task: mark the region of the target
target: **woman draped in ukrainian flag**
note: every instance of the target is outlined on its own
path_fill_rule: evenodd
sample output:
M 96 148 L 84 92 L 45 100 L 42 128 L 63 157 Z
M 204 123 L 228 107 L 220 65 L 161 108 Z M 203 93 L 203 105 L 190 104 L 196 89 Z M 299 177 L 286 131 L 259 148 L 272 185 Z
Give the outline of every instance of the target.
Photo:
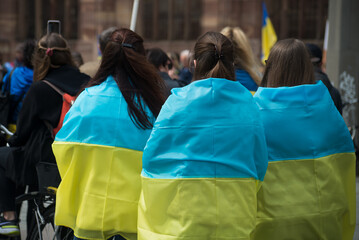
M 111 39 L 105 49 L 99 70 L 80 95 L 66 116 L 63 126 L 56 136 L 53 147 L 62 180 L 58 189 L 56 201 L 55 224 L 73 228 L 76 238 L 87 239 L 106 239 L 117 234 L 117 239 L 136 239 L 137 233 L 137 211 L 141 185 L 142 151 L 150 134 L 154 119 L 158 114 L 164 101 L 163 90 L 164 85 L 155 68 L 146 60 L 143 40 L 139 35 L 128 29 L 117 29 L 112 34 Z
M 239 239 L 248 239 L 255 226 L 257 191 L 265 174 L 267 166 L 267 151 L 263 126 L 259 116 L 259 111 L 249 91 L 235 80 L 233 60 L 233 47 L 231 41 L 220 33 L 208 32 L 198 39 L 194 49 L 195 69 L 194 76 L 196 80 L 186 87 L 174 89 L 164 105 L 156 121 L 143 155 L 142 190 L 139 206 L 138 236 L 140 240 L 155 240 L 174 239 L 189 240 L 216 239 L 220 240 Z
M 315 82 L 314 74 L 308 53 L 304 43 L 296 39 L 286 39 L 278 42 L 271 50 L 266 66 L 262 83 L 263 87 L 259 88 L 254 97 L 259 107 L 265 130 L 269 157 L 268 169 L 261 189 L 258 194 L 258 205 L 257 226 L 252 238 L 257 240 L 276 239 L 293 239 L 352 240 L 355 226 L 355 158 L 352 140 L 345 123 L 336 108 L 325 85 L 321 81 Z

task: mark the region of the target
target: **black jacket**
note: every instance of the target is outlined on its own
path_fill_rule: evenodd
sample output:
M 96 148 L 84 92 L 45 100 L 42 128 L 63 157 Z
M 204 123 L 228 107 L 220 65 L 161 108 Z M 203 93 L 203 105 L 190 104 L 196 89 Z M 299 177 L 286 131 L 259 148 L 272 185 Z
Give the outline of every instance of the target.
M 163 72 L 159 72 L 160 77 L 164 80 L 166 87 L 165 97 L 168 98 L 168 97 L 171 93 L 171 89 L 174 88 L 182 87 L 183 85 L 178 81 L 171 79 L 171 77 L 167 74 L 169 73 Z
M 24 99 L 22 108 L 19 114 L 17 125 L 17 129 L 14 135 L 8 141 L 13 150 L 12 159 L 8 161 L 8 169 L 7 173 L 9 177 L 21 185 L 36 183 L 36 172 L 35 167 L 38 162 L 51 162 L 55 163 L 55 158 L 52 152 L 51 146 L 53 139 L 49 130 L 45 123 L 46 120 L 54 129 L 58 125 L 63 101 L 61 95 L 44 82 L 40 81 L 32 84 Z M 56 69 L 51 69 L 46 76 L 45 79 L 52 83 L 63 91 L 72 95 L 76 95 L 89 80 L 89 76 L 79 72 L 75 67 L 69 66 L 63 66 Z
M 340 113 L 341 115 L 342 113 L 342 109 L 343 107 L 341 97 L 339 92 L 331 83 L 327 75 L 318 67 L 314 67 L 315 79 L 316 80 L 321 80 L 327 88 L 336 107 Z

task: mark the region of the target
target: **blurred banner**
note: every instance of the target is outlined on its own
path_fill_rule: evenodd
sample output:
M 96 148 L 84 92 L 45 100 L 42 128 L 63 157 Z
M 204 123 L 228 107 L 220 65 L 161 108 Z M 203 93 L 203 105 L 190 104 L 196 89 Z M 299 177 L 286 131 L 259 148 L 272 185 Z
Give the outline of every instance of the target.
M 262 50 L 261 59 L 264 64 L 269 55 L 270 50 L 277 40 L 277 37 L 272 24 L 269 18 L 266 7 L 265 3 L 263 1 L 262 6 L 263 11 L 262 32 Z

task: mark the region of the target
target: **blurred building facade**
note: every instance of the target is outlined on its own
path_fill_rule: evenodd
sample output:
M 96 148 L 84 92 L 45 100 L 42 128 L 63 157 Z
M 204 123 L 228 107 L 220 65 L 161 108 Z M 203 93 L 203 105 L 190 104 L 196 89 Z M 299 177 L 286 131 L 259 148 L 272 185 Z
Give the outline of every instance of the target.
M 133 0 L 0 0 L 0 51 L 7 60 L 12 56 L 16 43 L 28 38 L 39 38 L 46 33 L 46 24 L 48 19 L 57 19 L 62 21 L 62 35 L 69 40 L 71 47 L 82 54 L 85 60 L 92 60 L 98 56 L 97 43 L 97 35 L 110 26 L 129 27 L 132 10 Z M 167 51 L 179 51 L 183 49 L 193 49 L 194 42 L 199 36 L 207 31 L 219 31 L 226 26 L 240 26 L 250 38 L 254 51 L 259 57 L 262 17 L 262 0 L 140 0 L 139 10 L 136 27 L 136 31 L 143 37 L 148 47 L 157 46 Z M 267 9 L 279 39 L 294 37 L 308 41 L 322 44 L 324 36 L 325 23 L 328 11 L 328 0 L 266 0 Z

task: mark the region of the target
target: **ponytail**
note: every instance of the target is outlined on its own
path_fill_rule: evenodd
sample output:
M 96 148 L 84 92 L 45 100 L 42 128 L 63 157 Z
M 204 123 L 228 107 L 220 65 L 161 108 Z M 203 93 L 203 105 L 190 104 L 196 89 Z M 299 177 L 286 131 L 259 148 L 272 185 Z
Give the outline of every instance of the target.
M 195 50 L 194 58 L 196 61 L 196 65 L 195 72 L 194 76 L 195 80 L 210 78 L 224 78 L 230 80 L 235 80 L 233 60 L 233 47 L 231 41 L 223 35 L 219 33 L 213 32 L 208 32 L 199 38 L 195 45 L 194 52 Z
M 163 94 L 165 86 L 163 81 L 152 64 L 148 62 L 145 56 L 145 50 L 143 44 L 143 39 L 136 33 L 128 29 L 117 29 L 112 33 L 111 40 L 106 46 L 103 55 L 101 64 L 98 71 L 93 79 L 88 83 L 87 87 L 98 85 L 105 81 L 109 75 L 113 76 L 128 106 L 129 115 L 136 126 L 142 129 L 147 129 L 152 128 L 153 124 L 152 120 L 146 113 L 146 107 L 148 107 L 154 116 L 157 117 L 163 104 L 165 99 Z

